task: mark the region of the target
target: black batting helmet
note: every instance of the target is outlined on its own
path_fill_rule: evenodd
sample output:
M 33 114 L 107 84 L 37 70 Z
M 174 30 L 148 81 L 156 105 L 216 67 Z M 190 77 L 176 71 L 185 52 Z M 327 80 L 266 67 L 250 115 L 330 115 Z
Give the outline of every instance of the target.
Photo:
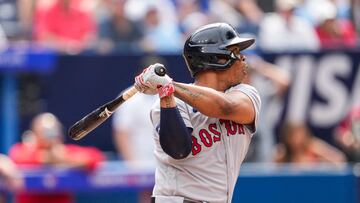
M 193 78 L 198 72 L 205 70 L 224 70 L 230 67 L 238 58 L 230 51 L 226 48 L 232 45 L 237 45 L 240 47 L 240 51 L 245 49 L 252 45 L 255 41 L 255 39 L 249 38 L 241 38 L 232 26 L 226 23 L 214 23 L 208 25 L 202 26 L 189 36 L 185 43 L 183 51 L 183 56 L 185 59 L 188 68 Z M 219 57 L 227 59 L 226 63 L 219 63 Z

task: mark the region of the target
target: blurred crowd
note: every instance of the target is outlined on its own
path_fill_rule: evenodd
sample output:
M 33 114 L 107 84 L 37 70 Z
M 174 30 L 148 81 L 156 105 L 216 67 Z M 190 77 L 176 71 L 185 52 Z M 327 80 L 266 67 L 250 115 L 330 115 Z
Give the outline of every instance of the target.
M 67 54 L 75 54 L 83 52 L 91 52 L 104 54 L 114 52 L 177 53 L 181 52 L 183 43 L 188 34 L 201 25 L 214 22 L 226 22 L 231 24 L 241 33 L 254 35 L 258 39 L 257 43 L 260 49 L 267 51 L 314 51 L 322 49 L 352 49 L 359 47 L 360 15 L 359 17 L 360 4 L 358 0 L 247 0 L 0 0 L 0 47 L 5 47 L 9 43 L 15 42 L 50 47 Z
M 74 198 L 72 193 L 68 191 L 41 193 L 43 192 L 30 192 L 23 190 L 24 184 L 21 171 L 29 167 L 51 167 L 77 169 L 83 170 L 88 172 L 96 169 L 100 162 L 104 161 L 105 157 L 101 151 L 94 147 L 87 147 L 64 143 L 64 133 L 61 121 L 53 114 L 48 112 L 43 112 L 34 117 L 28 130 L 23 133 L 21 141 L 13 145 L 9 151 L 8 157 L 0 154 L 0 182 L 4 180 L 5 187 L 10 189 L 14 194 L 14 202 L 19 203 L 51 202 L 56 203 L 67 203 L 74 202 Z M 1 201 L 1 191 L 0 193 L 0 203 L 2 203 L 6 200 Z
M 183 43 L 191 32 L 203 25 L 214 22 L 227 22 L 233 25 L 240 33 L 257 38 L 257 48 L 263 51 L 276 52 L 332 50 L 337 49 L 360 49 L 360 0 L 202 0 L 0 0 L 0 50 L 12 45 L 36 46 L 47 47 L 64 54 L 94 53 L 96 54 L 131 53 L 178 54 L 182 51 Z M 306 123 L 298 123 L 286 122 L 281 126 L 280 135 L 274 136 L 264 121 L 258 130 L 258 134 L 254 136 L 247 162 L 308 163 L 329 162 L 327 163 L 360 162 L 360 104 L 354 106 L 346 117 L 334 131 L 334 136 L 337 146 L 333 146 L 313 135 Z M 21 141 L 13 146 L 9 152 L 8 156 L 0 155 L 0 178 L 14 189 L 19 188 L 23 184 L 16 167 L 28 164 L 63 166 L 93 170 L 101 162 L 107 159 L 98 149 L 65 144 L 63 138 L 63 131 L 60 119 L 50 113 L 42 113 L 35 117 L 28 131 L 23 134 Z M 120 159 L 138 166 L 147 162 L 154 163 L 151 129 L 147 115 L 150 107 L 156 98 L 137 95 L 132 103 L 128 102 L 115 113 L 113 121 L 114 144 Z M 263 101 L 263 106 L 261 119 L 267 119 L 268 111 L 272 106 L 266 105 L 273 100 L 282 100 L 291 82 L 291 76 L 264 60 L 255 53 L 249 53 L 248 60 L 251 66 L 247 83 L 251 84 L 259 90 Z M 18 193 L 16 197 L 17 202 L 25 202 L 30 199 L 41 199 L 50 200 L 51 198 L 62 199 L 66 202 L 72 202 L 72 194 L 53 194 L 49 195 Z M 141 149 L 129 148 L 129 143 L 140 143 Z M 162 60 L 157 59 L 144 62 L 143 67 Z M 276 144 L 275 137 L 280 137 Z
M 93 0 L 0 0 L 0 46 L 5 47 L 9 44 L 20 44 L 49 47 L 65 54 L 90 53 L 104 54 L 115 53 L 134 53 L 179 54 L 182 50 L 183 43 L 190 33 L 202 25 L 219 21 L 231 23 L 240 33 L 257 38 L 257 48 L 263 51 L 278 52 L 303 51 L 317 51 L 323 49 L 354 49 L 359 47 L 360 21 L 360 1 L 354 0 L 257 0 Z M 275 65 L 265 61 L 253 50 L 247 59 L 251 67 L 247 83 L 256 87 L 261 94 L 263 106 L 260 118 L 264 120 L 253 140 L 254 157 L 250 151 L 248 161 L 276 161 L 281 162 L 304 161 L 360 161 L 357 136 L 349 136 L 353 124 L 343 124 L 341 130 L 336 130 L 336 140 L 346 155 L 342 154 L 336 149 L 330 149 L 332 146 L 314 139 L 304 123 L 285 123 L 282 132 L 290 136 L 273 135 L 274 130 L 265 124 L 271 119 L 271 103 L 282 100 L 291 84 L 291 75 Z M 148 155 L 152 155 L 150 147 L 133 153 L 127 146 L 128 140 L 148 142 L 143 137 L 151 138 L 147 133 L 146 120 L 143 128 L 136 128 L 141 118 L 147 118 L 146 115 L 139 115 L 137 105 L 149 109 L 154 100 L 150 98 L 147 104 L 139 95 L 139 100 L 143 105 L 128 104 L 127 110 L 119 110 L 115 116 L 113 124 L 115 145 L 123 160 L 134 161 L 152 160 Z M 142 64 L 143 68 L 161 59 L 157 58 Z M 298 152 L 303 152 L 311 157 L 297 157 Z M 280 138 L 281 145 L 275 149 L 276 138 Z M 137 138 L 128 138 L 130 134 L 144 135 Z M 32 137 L 26 134 L 24 142 L 28 143 Z M 307 140 L 312 140 L 314 145 L 309 145 Z M 344 126 L 349 126 L 347 132 Z M 296 157 L 286 157 L 291 154 Z M 317 152 L 322 148 L 324 152 Z
M 222 21 L 232 24 L 240 33 L 257 38 L 257 48 L 264 51 L 279 52 L 302 51 L 317 51 L 323 49 L 354 49 L 360 46 L 358 39 L 360 28 L 360 12 L 360 1 L 352 0 L 275 0 L 271 1 L 251 0 L 0 0 L 0 47 L 5 47 L 9 44 L 39 45 L 51 48 L 65 54 L 90 53 L 105 54 L 114 53 L 138 53 L 177 54 L 181 53 L 183 44 L 187 36 L 197 28 L 205 24 Z M 254 156 L 249 155 L 248 161 L 277 161 L 282 162 L 323 160 L 336 161 L 360 161 L 358 136 L 350 136 L 353 124 L 343 124 L 336 132 L 336 140 L 346 155 L 318 140 L 314 139 L 304 123 L 286 123 L 283 131 L 289 137 L 271 134 L 274 130 L 265 125 L 272 118 L 267 118 L 272 107 L 268 105 L 275 100 L 282 101 L 291 83 L 291 76 L 274 65 L 265 61 L 254 51 L 246 54 L 251 67 L 247 83 L 251 84 L 259 90 L 264 104 L 260 118 L 265 120 L 254 139 L 254 149 L 258 149 Z M 139 95 L 139 101 L 144 105 L 134 105 L 121 110 L 115 115 L 113 124 L 115 145 L 122 159 L 130 161 L 153 160 L 142 154 L 151 155 L 151 146 L 147 150 L 132 152 L 126 145 L 129 139 L 145 141 L 143 137 L 152 138 L 146 134 L 147 127 L 139 128 L 132 125 L 138 125 L 140 118 L 147 118 L 146 115 L 140 115 L 137 106 L 149 108 L 154 101 L 150 98 L 147 104 Z M 283 145 L 277 147 L 275 154 L 268 152 L 273 151 L 276 137 L 280 137 Z M 25 134 L 23 142 L 27 143 L 34 138 L 33 134 Z M 144 67 L 161 59 L 157 58 L 143 63 Z M 311 157 L 297 157 L 297 152 L 304 152 Z M 144 135 L 137 138 L 128 138 L 128 134 Z M 330 159 L 322 157 L 330 155 Z M 296 157 L 286 157 L 291 154 Z M 322 148 L 324 152 L 317 152 Z

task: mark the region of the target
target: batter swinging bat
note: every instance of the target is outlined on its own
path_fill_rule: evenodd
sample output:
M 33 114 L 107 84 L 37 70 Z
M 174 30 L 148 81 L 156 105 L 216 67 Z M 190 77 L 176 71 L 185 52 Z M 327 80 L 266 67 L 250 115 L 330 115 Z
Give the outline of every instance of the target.
M 137 89 L 133 86 L 126 90 L 119 96 L 91 112 L 84 117 L 80 120 L 70 127 L 68 132 L 70 137 L 75 140 L 79 140 L 85 136 L 101 124 L 110 117 L 115 110 L 123 103 L 137 93 Z M 155 69 L 155 73 L 160 76 L 164 76 L 166 73 L 165 67 L 161 66 L 156 66 Z

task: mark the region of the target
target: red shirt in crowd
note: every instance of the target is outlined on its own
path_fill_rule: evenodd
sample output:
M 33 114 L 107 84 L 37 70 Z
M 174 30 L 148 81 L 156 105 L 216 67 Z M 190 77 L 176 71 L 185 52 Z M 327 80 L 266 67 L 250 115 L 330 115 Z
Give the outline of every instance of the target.
M 91 13 L 80 8 L 79 7 L 79 3 L 70 3 L 70 7 L 66 9 L 59 1 L 52 6 L 48 8 L 41 8 L 36 10 L 34 18 L 34 36 L 36 40 L 42 42 L 55 43 L 55 45 L 59 47 L 64 46 L 69 46 L 74 49 L 78 49 L 80 50 L 85 47 L 86 47 L 90 40 L 90 36 L 94 35 L 96 30 L 96 26 L 95 22 Z
M 101 151 L 93 147 L 85 147 L 74 145 L 69 144 L 64 146 L 64 159 L 70 162 L 74 161 L 75 162 L 79 160 L 85 163 L 85 169 L 94 169 L 97 165 L 97 164 L 106 159 L 101 152 Z M 30 165 L 42 165 L 42 159 L 43 159 L 41 150 L 34 144 L 31 145 L 19 143 L 14 145 L 11 149 L 9 155 L 10 157 L 16 164 L 21 165 L 27 164 Z M 74 202 L 72 194 L 67 192 L 57 193 L 36 193 L 20 192 L 15 195 L 15 202 L 18 203 L 70 203 Z
M 356 32 L 354 27 L 350 21 L 342 20 L 337 20 L 333 22 L 336 23 L 334 29 L 337 29 L 337 35 L 333 34 L 335 33 L 330 33 L 325 30 L 320 26 L 316 27 L 316 31 L 321 44 L 322 49 L 329 49 L 350 48 L 355 48 L 357 45 L 357 39 Z

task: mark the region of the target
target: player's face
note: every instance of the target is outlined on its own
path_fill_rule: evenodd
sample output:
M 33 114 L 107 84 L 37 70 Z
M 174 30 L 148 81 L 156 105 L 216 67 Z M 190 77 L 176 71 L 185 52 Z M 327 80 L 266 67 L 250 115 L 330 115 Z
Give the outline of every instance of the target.
M 248 73 L 247 72 L 248 66 L 246 62 L 246 57 L 240 52 L 239 47 L 235 46 L 231 47 L 228 49 L 233 52 L 238 59 L 235 62 L 231 67 L 229 70 L 229 76 L 230 76 L 232 80 L 230 80 L 236 84 L 243 82 L 246 77 Z

